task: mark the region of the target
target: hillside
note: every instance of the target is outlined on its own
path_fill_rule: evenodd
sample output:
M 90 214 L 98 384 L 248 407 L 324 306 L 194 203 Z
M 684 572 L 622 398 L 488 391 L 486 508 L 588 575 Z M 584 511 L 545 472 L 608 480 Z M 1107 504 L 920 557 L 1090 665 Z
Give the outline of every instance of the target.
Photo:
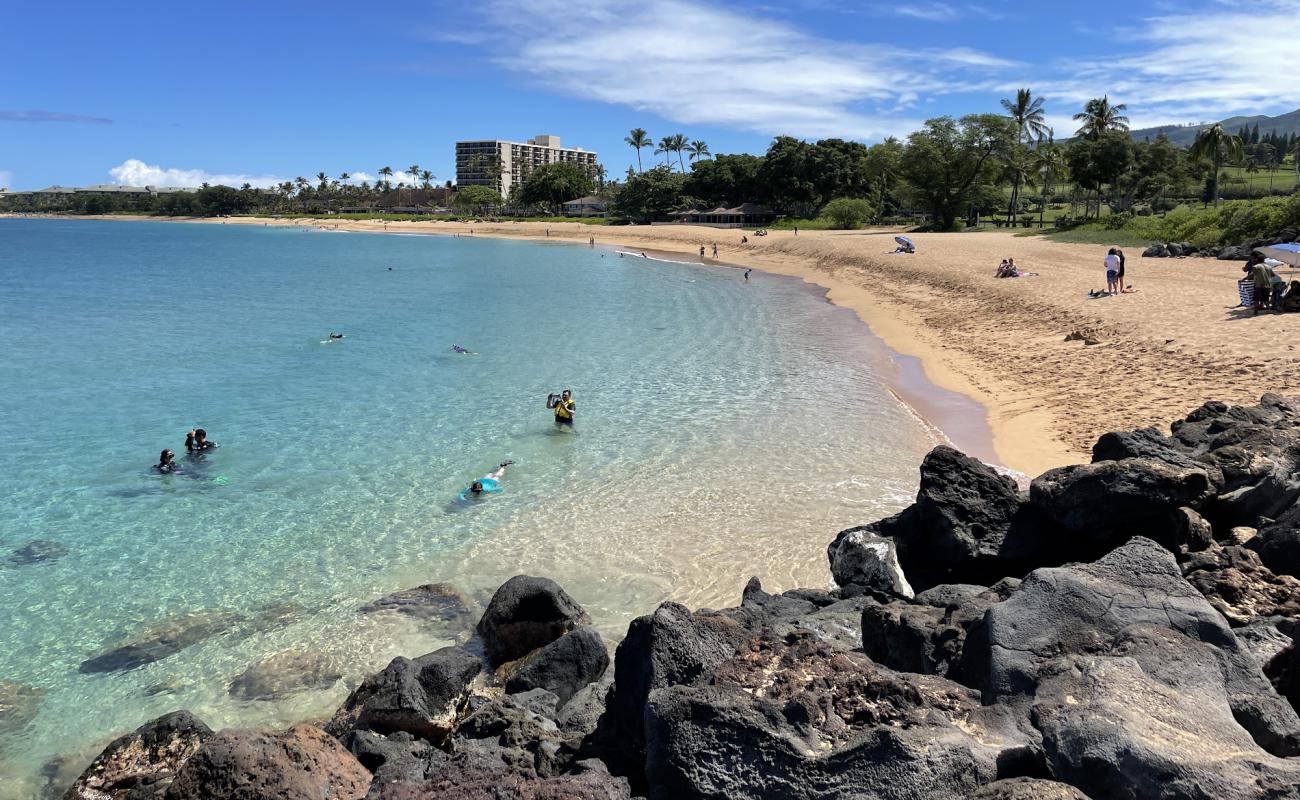
M 1273 131 L 1282 134 L 1300 133 L 1300 109 L 1288 113 L 1272 117 L 1263 115 L 1229 117 L 1221 122 L 1229 132 L 1235 132 L 1241 127 L 1258 125 L 1261 135 Z M 1171 125 L 1148 128 L 1130 131 L 1133 140 L 1154 139 L 1163 132 L 1173 143 L 1186 146 L 1193 143 L 1197 134 L 1213 122 L 1200 125 Z

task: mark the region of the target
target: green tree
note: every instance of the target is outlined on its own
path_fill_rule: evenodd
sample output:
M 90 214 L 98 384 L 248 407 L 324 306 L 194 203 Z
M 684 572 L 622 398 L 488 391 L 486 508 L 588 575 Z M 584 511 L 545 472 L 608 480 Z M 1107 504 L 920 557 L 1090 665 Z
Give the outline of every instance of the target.
M 834 229 L 843 230 L 855 230 L 860 228 L 868 221 L 875 217 L 876 211 L 870 201 L 864 199 L 846 198 L 838 198 L 830 202 L 823 208 L 820 216 L 828 220 Z
M 1128 132 L 1130 119 L 1122 113 L 1128 109 L 1125 104 L 1111 104 L 1107 96 L 1088 100 L 1083 111 L 1073 115 L 1073 119 L 1082 123 L 1075 135 L 1091 140 L 1097 140 L 1108 131 Z
M 981 187 L 994 185 L 997 177 L 997 154 L 1005 151 L 1016 135 L 1013 124 L 1005 117 L 988 114 L 964 116 L 960 121 L 945 116 L 927 121 L 922 129 L 909 135 L 900 169 L 914 198 L 933 215 L 935 225 L 942 229 L 953 229 L 959 216 Z
M 1017 133 L 1015 145 L 1006 156 L 1007 174 L 1011 181 L 1012 189 L 1008 212 L 1008 219 L 1013 225 L 1019 208 L 1020 190 L 1033 168 L 1033 159 L 1023 150 L 1023 144 L 1034 139 L 1041 140 L 1049 131 L 1044 121 L 1043 98 L 1033 98 L 1030 88 L 1018 89 L 1015 101 L 1003 98 L 1000 103 L 1016 127 Z
M 1212 165 L 1212 196 L 1215 207 L 1219 202 L 1219 180 L 1220 170 L 1223 163 L 1237 163 L 1243 159 L 1243 146 L 1240 138 L 1226 132 L 1221 123 L 1216 123 L 1198 133 L 1189 153 L 1190 157 L 1195 160 L 1209 160 Z
M 378 175 L 383 179 L 384 191 L 391 191 L 391 183 L 388 179 L 394 174 L 392 168 L 388 166 L 384 166 L 378 170 Z
M 479 185 L 470 185 L 457 190 L 453 202 L 454 207 L 463 213 L 469 213 L 479 215 L 485 214 L 491 209 L 498 207 L 503 204 L 503 199 L 497 191 L 487 186 Z
M 613 196 L 609 209 L 612 217 L 639 222 L 652 221 L 674 211 L 680 210 L 687 204 L 684 192 L 686 176 L 672 171 L 668 165 L 662 165 L 638 174 L 632 174 L 630 170 L 626 181 Z
M 1107 187 L 1119 180 L 1133 162 L 1133 149 L 1128 134 L 1113 130 L 1104 132 L 1096 139 L 1078 139 L 1072 142 L 1067 154 L 1067 162 L 1070 173 L 1078 185 L 1085 190 L 1091 192 L 1096 203 L 1097 216 Z M 1084 215 L 1089 216 L 1091 205 L 1090 201 Z
M 891 209 L 897 210 L 898 203 L 893 193 L 897 187 L 905 148 L 902 142 L 892 136 L 879 143 L 868 148 L 865 158 L 865 166 L 877 199 L 877 206 L 880 214 L 885 215 Z
M 668 138 L 671 144 L 672 151 L 677 154 L 679 161 L 679 166 L 684 174 L 686 170 L 683 155 L 688 146 L 688 138 L 683 134 L 677 133 Z
M 689 160 L 694 161 L 697 159 L 702 159 L 706 156 L 711 154 L 707 144 L 703 141 L 699 140 L 693 140 L 687 145 L 687 149 Z
M 760 173 L 767 201 L 778 211 L 800 217 L 811 217 L 823 202 L 815 182 L 814 157 L 814 146 L 805 141 L 786 136 L 779 136 L 773 141 L 764 157 Z
M 637 172 L 642 172 L 641 154 L 641 150 L 647 147 L 652 147 L 653 145 L 646 130 L 642 128 L 633 128 L 625 139 L 625 143 L 634 148 L 636 152 L 638 168 Z
M 673 151 L 675 141 L 672 136 L 664 136 L 659 142 L 653 151 L 654 155 L 665 154 L 665 164 L 671 168 L 671 164 L 670 157 Z
M 1039 178 L 1039 184 L 1042 189 L 1040 204 L 1040 228 L 1044 223 L 1048 199 L 1057 180 L 1063 176 L 1066 170 L 1066 162 L 1063 150 L 1057 144 L 1050 142 L 1045 145 L 1041 145 L 1035 152 L 1034 168 Z
M 590 173 L 577 165 L 565 162 L 558 162 L 539 166 L 530 172 L 519 188 L 518 198 L 520 202 L 532 205 L 546 205 L 553 214 L 559 214 L 562 203 L 593 193 L 593 182 Z
M 747 154 L 729 155 L 724 154 L 708 160 L 696 162 L 691 172 L 686 178 L 683 189 L 687 196 L 698 199 L 708 206 L 735 206 L 747 202 L 768 202 L 759 173 L 764 160 L 760 157 Z

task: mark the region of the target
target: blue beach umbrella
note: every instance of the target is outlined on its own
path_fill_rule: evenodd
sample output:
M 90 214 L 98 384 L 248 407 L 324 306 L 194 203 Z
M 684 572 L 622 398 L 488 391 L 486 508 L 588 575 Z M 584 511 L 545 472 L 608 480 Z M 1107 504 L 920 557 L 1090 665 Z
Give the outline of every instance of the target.
M 1262 253 L 1265 257 L 1274 259 L 1294 267 L 1300 267 L 1300 243 L 1286 243 L 1256 248 L 1256 252 Z
M 901 246 L 912 249 L 915 248 L 914 244 L 910 238 L 899 235 L 894 237 L 894 240 Z

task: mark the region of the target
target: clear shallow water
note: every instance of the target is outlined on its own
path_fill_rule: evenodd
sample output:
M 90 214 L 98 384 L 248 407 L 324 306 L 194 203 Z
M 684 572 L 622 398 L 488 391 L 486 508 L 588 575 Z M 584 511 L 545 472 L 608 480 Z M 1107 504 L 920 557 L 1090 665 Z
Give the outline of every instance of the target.
M 446 579 L 479 598 L 519 571 L 553 576 L 589 608 L 604 632 L 617 636 L 631 618 L 670 598 L 692 606 L 733 604 L 750 574 L 770 588 L 826 584 L 825 546 L 836 530 L 890 513 L 913 495 L 918 462 L 934 438 L 890 393 L 870 366 L 878 349 L 852 313 L 830 305 L 800 282 L 755 273 L 746 284 L 738 271 L 619 258 L 612 251 L 502 241 L 335 233 L 259 227 L 0 219 L 0 559 L 34 538 L 58 541 L 69 553 L 51 563 L 0 567 L 0 681 L 38 687 L 44 694 L 32 723 L 0 740 L 0 784 L 19 797 L 41 781 L 31 774 L 55 754 L 82 752 L 167 710 L 189 707 L 213 725 L 278 724 L 329 712 L 356 678 L 398 654 L 416 655 L 461 634 L 355 610 L 389 591 Z M 249 663 L 278 652 L 307 649 L 327 653 L 348 677 L 333 687 L 272 702 L 234 701 L 225 688 Z M 197 616 L 233 622 L 174 655 L 130 672 L 82 675 L 77 667 L 110 644 Z M 148 469 L 164 446 L 183 453 L 184 432 L 197 424 L 223 445 L 185 476 L 157 476 Z M 462 488 L 506 458 L 515 459 L 497 496 L 468 507 L 451 502 Z M 543 405 L 547 392 L 573 388 L 579 419 L 573 431 L 557 431 Z M 479 353 L 466 357 L 448 352 L 454 341 Z M 331 329 L 347 333 L 343 342 L 321 343 Z

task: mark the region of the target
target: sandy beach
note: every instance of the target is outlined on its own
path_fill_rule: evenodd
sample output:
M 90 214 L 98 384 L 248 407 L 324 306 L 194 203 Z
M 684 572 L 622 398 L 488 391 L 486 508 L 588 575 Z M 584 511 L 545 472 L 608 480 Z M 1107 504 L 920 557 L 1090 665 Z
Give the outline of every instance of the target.
M 1005 465 L 1031 475 L 1055 466 L 1086 460 L 1092 443 L 1104 431 L 1165 424 L 1206 401 L 1255 402 L 1263 392 L 1300 393 L 1297 345 L 1300 315 L 1251 315 L 1235 307 L 1240 264 L 1208 259 L 1141 259 L 1136 251 L 1127 253 L 1127 279 L 1137 291 L 1122 296 L 1091 298 L 1088 290 L 1104 289 L 1103 246 L 1066 244 L 1004 232 L 913 235 L 918 251 L 915 255 L 892 255 L 894 230 L 773 232 L 740 245 L 742 231 L 686 226 L 601 227 L 571 223 L 463 223 L 231 218 L 229 224 L 303 225 L 341 230 L 497 236 L 584 243 L 594 235 L 597 244 L 681 253 L 697 259 L 700 245 L 719 244 L 719 260 L 705 259 L 704 264 L 747 265 L 774 273 L 798 277 L 827 289 L 830 301 L 853 309 L 892 350 L 921 359 L 927 378 L 936 385 L 971 397 L 987 409 L 995 450 Z M 992 274 L 1006 256 L 1036 276 L 998 280 Z M 1096 343 L 1066 339 L 1077 331 Z

